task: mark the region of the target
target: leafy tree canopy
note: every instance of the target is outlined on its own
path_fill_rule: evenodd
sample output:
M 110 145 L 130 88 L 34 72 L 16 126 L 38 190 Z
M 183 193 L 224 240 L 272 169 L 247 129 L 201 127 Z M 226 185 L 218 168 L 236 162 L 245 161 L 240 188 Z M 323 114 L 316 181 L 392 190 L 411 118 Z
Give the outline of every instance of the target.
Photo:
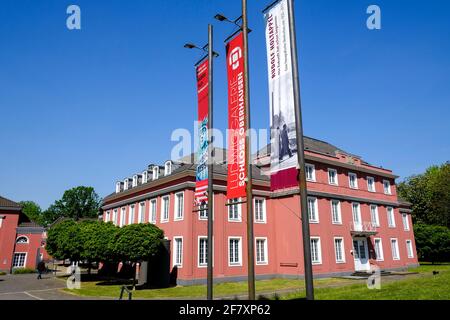
M 22 207 L 22 211 L 30 220 L 39 224 L 43 223 L 42 211 L 39 205 L 32 201 L 22 201 L 19 203 Z
M 414 229 L 417 251 L 419 259 L 423 261 L 438 262 L 446 262 L 450 261 L 450 229 L 446 227 L 442 226 L 436 226 L 421 224 L 415 224 Z
M 47 238 L 46 249 L 49 254 L 55 258 L 63 260 L 65 259 L 69 259 L 73 261 L 78 261 L 80 258 L 83 250 L 83 246 L 80 229 L 80 224 L 76 223 L 73 219 L 69 219 L 60 222 L 51 227 L 48 231 Z
M 119 228 L 115 226 L 110 222 L 106 223 L 99 221 L 88 221 L 90 220 L 80 222 L 80 239 L 81 239 L 83 248 L 81 254 L 82 259 L 86 259 L 90 261 L 103 261 L 116 260 L 111 250 L 110 251 L 111 244 L 118 229 Z

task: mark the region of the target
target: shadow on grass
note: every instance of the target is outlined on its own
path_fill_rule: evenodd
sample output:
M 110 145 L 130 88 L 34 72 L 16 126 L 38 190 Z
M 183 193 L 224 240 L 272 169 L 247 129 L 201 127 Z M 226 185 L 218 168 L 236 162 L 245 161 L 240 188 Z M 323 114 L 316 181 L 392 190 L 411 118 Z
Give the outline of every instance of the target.
M 445 266 L 450 265 L 450 262 L 433 262 L 435 263 L 429 262 L 423 262 L 421 261 L 418 263 L 422 266 Z

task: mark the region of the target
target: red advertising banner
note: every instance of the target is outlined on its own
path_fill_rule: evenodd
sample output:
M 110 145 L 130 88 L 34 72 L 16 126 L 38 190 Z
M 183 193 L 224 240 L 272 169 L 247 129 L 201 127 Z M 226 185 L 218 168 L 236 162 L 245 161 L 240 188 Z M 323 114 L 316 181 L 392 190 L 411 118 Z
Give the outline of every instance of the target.
M 209 92 L 208 70 L 209 64 L 209 60 L 207 59 L 196 67 L 197 81 L 198 105 L 198 126 L 199 144 L 197 154 L 196 181 L 195 196 L 195 203 L 200 206 L 207 203 L 208 173 L 208 141 L 209 143 L 208 134 L 208 130 L 209 126 L 208 122 Z
M 245 154 L 246 148 L 246 120 L 245 107 L 244 64 L 245 62 L 243 54 L 243 36 L 241 32 L 227 44 L 226 49 L 228 84 L 228 144 L 228 165 L 227 188 L 227 199 L 234 199 L 246 196 L 246 189 L 247 167 Z

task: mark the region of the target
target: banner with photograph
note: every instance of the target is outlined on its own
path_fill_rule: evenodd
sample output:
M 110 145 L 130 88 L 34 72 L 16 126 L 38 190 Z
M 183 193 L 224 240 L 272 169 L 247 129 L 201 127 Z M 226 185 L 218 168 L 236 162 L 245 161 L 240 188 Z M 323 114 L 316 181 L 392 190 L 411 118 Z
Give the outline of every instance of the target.
M 246 152 L 246 126 L 245 93 L 245 85 L 244 64 L 245 62 L 243 54 L 243 35 L 242 32 L 226 44 L 226 50 L 228 85 L 228 163 L 227 190 L 227 199 L 234 199 L 246 196 L 246 188 L 247 168 L 245 150 Z
M 298 185 L 297 178 L 297 151 L 295 110 L 292 67 L 291 50 L 291 37 L 289 29 L 289 24 L 288 5 L 286 0 L 281 0 L 264 13 L 267 53 L 270 107 L 271 147 L 271 189 L 274 190 Z
M 207 198 L 208 180 L 208 141 L 209 143 L 208 134 L 208 118 L 209 96 L 209 82 L 208 80 L 209 60 L 207 59 L 196 67 L 197 80 L 198 104 L 198 130 L 199 144 L 197 154 L 196 181 L 195 196 L 195 203 L 199 206 L 207 203 L 208 197 Z

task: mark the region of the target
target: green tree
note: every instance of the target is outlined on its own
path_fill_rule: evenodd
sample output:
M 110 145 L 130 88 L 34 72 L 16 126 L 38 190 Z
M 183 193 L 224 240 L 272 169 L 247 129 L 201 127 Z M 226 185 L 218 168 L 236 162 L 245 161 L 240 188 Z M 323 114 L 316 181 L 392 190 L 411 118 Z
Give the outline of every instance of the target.
M 80 224 L 71 219 L 60 222 L 51 227 L 48 231 L 47 237 L 46 248 L 47 252 L 56 259 L 62 260 L 69 259 L 73 262 L 80 260 L 83 249 L 83 246 L 80 229 Z
M 429 261 L 433 263 L 438 262 L 450 262 L 450 229 L 446 227 L 442 226 L 435 226 L 423 224 L 416 224 L 414 227 L 415 238 L 416 242 L 417 252 L 419 259 L 423 261 Z
M 116 233 L 110 248 L 112 253 L 123 261 L 135 262 L 133 285 L 135 285 L 136 273 L 136 263 L 148 260 L 150 256 L 156 254 L 160 248 L 164 235 L 164 231 L 152 224 L 146 223 L 148 224 L 134 224 L 125 226 L 119 229 Z
M 32 201 L 22 201 L 19 203 L 22 207 L 22 212 L 32 221 L 36 223 L 41 224 L 43 223 L 42 211 L 39 205 Z
M 427 169 L 425 173 L 409 177 L 403 182 L 398 185 L 398 192 L 400 196 L 412 204 L 412 217 L 416 223 L 422 223 L 432 225 L 438 225 L 450 227 L 450 161 L 440 166 L 433 166 Z

